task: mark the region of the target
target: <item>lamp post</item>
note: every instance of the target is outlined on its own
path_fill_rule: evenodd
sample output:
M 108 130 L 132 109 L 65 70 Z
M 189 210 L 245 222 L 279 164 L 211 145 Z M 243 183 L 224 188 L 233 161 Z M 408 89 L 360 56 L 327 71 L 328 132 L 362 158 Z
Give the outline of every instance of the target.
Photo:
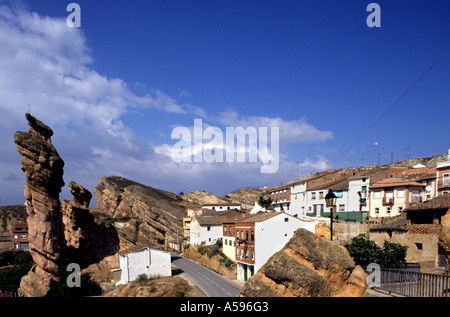
M 334 207 L 335 209 L 337 196 L 335 195 L 331 189 L 330 188 L 326 196 L 325 197 L 326 206 L 329 208 L 330 208 L 330 239 L 332 242 L 333 238 L 333 209 Z

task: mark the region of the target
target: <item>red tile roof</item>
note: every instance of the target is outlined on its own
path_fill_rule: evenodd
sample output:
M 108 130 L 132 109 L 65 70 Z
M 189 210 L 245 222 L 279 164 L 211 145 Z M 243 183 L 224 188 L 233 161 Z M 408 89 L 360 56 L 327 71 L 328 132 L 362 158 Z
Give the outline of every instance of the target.
M 407 180 L 399 178 L 386 178 L 374 184 L 369 187 L 370 189 L 379 188 L 394 187 L 413 186 L 422 187 L 426 187 L 426 184 L 423 184 L 415 181 Z

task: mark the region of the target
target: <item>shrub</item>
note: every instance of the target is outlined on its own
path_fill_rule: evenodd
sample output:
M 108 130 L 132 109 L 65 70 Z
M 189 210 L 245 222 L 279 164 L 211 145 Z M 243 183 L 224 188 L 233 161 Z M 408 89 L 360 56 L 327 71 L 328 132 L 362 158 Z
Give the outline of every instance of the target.
M 346 245 L 347 250 L 354 260 L 357 265 L 366 266 L 371 263 L 376 263 L 383 267 L 401 267 L 406 265 L 406 259 L 407 247 L 400 244 L 387 241 L 384 242 L 383 248 L 377 245 L 374 241 L 368 240 L 364 234 L 361 234 L 351 240 L 350 244 Z
M 31 256 L 28 251 L 24 251 L 17 254 L 12 258 L 10 260 L 14 265 L 12 269 L 6 272 L 0 273 L 0 289 L 3 291 L 9 291 L 13 292 L 17 291 L 20 285 L 21 278 L 27 274 L 33 265 L 33 261 Z

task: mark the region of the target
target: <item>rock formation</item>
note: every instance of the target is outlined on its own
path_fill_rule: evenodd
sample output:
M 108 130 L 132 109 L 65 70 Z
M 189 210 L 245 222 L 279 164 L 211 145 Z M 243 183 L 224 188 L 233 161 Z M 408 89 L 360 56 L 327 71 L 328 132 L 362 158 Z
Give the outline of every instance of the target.
M 185 213 L 183 204 L 175 194 L 160 190 L 120 177 L 114 176 L 100 178 L 97 185 L 94 190 L 97 200 L 97 205 L 94 212 L 103 214 L 104 217 L 110 217 L 122 224 L 121 227 L 117 226 L 119 235 L 127 242 L 133 244 L 139 244 L 160 247 L 165 246 L 169 240 L 176 239 L 182 239 L 183 234 L 182 225 L 182 219 Z
M 72 181 L 69 184 L 69 189 L 73 196 L 71 201 L 63 201 L 63 208 L 62 206 L 64 229 L 64 237 L 66 241 L 67 253 L 68 261 L 75 262 L 82 268 L 88 267 L 90 264 L 99 262 L 104 258 L 110 255 L 118 252 L 119 239 L 116 231 L 114 227 L 96 223 L 94 217 L 89 210 L 89 205 L 92 195 L 89 191 L 82 186 Z
M 292 238 L 281 250 L 274 254 L 258 272 L 247 281 L 238 295 L 242 297 L 281 297 L 285 296 L 302 297 L 336 297 L 340 296 L 351 297 L 361 296 L 365 293 L 367 275 L 360 266 L 355 266 L 354 262 L 344 247 L 332 242 L 323 239 L 304 229 L 298 229 Z
M 87 208 L 92 195 L 79 185 L 71 183 L 70 189 L 74 196 L 73 200 L 65 203 L 62 209 L 59 195 L 64 184 L 63 175 L 64 162 L 51 142 L 52 129 L 29 114 L 25 115 L 30 127 L 28 132 L 16 132 L 14 139 L 17 149 L 21 155 L 21 167 L 26 177 L 26 185 L 24 190 L 29 237 L 30 252 L 35 264 L 27 275 L 22 278 L 19 292 L 26 296 L 44 296 L 48 290 L 50 279 L 56 279 L 58 269 L 65 266 L 69 263 L 79 263 L 82 267 L 98 260 L 98 256 L 93 256 L 96 252 L 93 247 L 104 247 L 104 254 L 118 248 L 113 246 L 116 241 L 113 230 L 108 230 L 95 224 Z M 77 259 L 82 250 L 83 256 Z

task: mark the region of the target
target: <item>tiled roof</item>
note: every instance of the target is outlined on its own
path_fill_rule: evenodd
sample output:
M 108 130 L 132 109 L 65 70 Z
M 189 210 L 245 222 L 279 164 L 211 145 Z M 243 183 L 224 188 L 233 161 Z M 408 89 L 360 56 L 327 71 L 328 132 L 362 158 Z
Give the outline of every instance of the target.
M 450 207 L 450 193 L 446 194 L 443 194 L 439 196 L 424 202 L 416 203 L 412 203 L 409 207 L 405 209 L 405 212 L 409 211 L 418 210 L 426 210 L 445 209 L 449 209 Z
M 426 187 L 426 184 L 424 184 L 409 180 L 405 180 L 400 178 L 386 178 L 374 184 L 369 187 L 370 189 L 379 188 L 394 187 L 409 186 L 413 186 Z
M 264 221 L 278 215 L 284 213 L 282 212 L 263 212 L 253 215 L 252 215 L 249 217 L 244 218 L 239 221 L 241 222 L 259 222 Z

